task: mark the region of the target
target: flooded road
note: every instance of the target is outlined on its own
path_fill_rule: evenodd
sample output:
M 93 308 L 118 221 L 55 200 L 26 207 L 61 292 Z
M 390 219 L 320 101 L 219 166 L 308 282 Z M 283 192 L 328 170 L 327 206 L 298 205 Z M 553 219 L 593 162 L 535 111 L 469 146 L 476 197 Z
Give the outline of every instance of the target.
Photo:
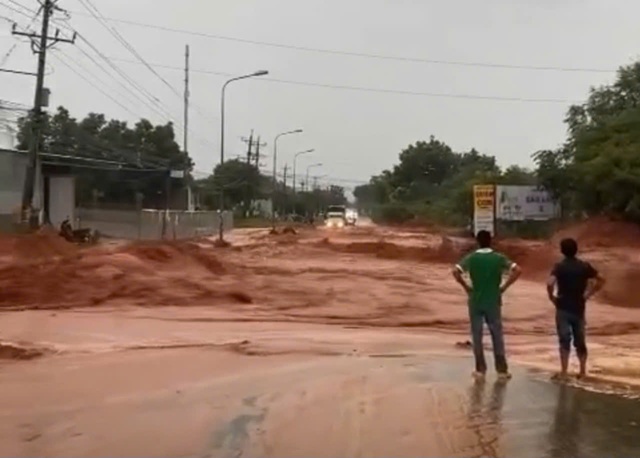
M 0 451 L 7 456 L 164 456 L 189 457 L 268 456 L 581 456 L 640 456 L 639 403 L 626 398 L 640 382 L 640 312 L 636 289 L 625 286 L 636 280 L 619 269 L 640 266 L 640 250 L 604 247 L 599 240 L 586 255 L 599 265 L 613 286 L 589 305 L 590 379 L 579 388 L 552 384 L 548 376 L 558 365 L 553 311 L 545 296 L 544 280 L 556 253 L 544 242 L 512 241 L 502 247 L 525 271 L 524 277 L 505 295 L 503 311 L 507 350 L 515 378 L 507 384 L 496 384 L 492 375 L 482 386 L 472 383 L 465 296 L 451 278 L 450 267 L 465 250 L 464 240 L 424 232 L 368 227 L 335 232 L 319 229 L 274 236 L 259 230 L 234 232 L 231 248 L 219 249 L 206 239 L 191 242 L 112 244 L 81 250 L 50 237 L 13 239 L 0 258 Z
M 468 456 L 570 457 L 637 456 L 640 452 L 640 402 L 551 383 L 547 376 L 516 368 L 510 382 L 497 382 L 491 373 L 484 383 L 472 382 L 470 358 L 407 351 L 371 352 L 362 347 L 348 354 L 344 342 L 333 346 L 334 355 L 311 351 L 287 352 L 283 347 L 238 343 L 220 347 L 147 349 L 98 355 L 50 358 L 35 365 L 0 366 L 0 443 L 5 456 L 124 456 L 223 457 L 236 456 L 311 457 Z M 373 339 L 366 347 L 372 350 L 381 345 Z

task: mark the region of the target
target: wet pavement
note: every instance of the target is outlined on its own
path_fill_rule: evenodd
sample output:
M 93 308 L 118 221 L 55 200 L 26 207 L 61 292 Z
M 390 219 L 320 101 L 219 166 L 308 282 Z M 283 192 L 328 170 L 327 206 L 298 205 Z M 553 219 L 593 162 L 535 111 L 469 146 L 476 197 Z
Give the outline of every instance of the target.
M 119 346 L 111 349 L 76 351 L 25 362 L 0 364 L 0 450 L 4 456 L 243 457 L 263 456 L 284 457 L 471 457 L 617 457 L 640 456 L 640 401 L 553 383 L 546 374 L 512 366 L 513 380 L 499 383 L 491 371 L 483 384 L 471 379 L 472 360 L 443 345 L 447 336 L 393 331 L 339 329 L 335 327 L 304 327 L 272 324 L 273 330 L 263 335 L 247 325 L 224 323 L 202 329 L 228 343 L 168 344 Z M 234 335 L 251 336 L 252 340 L 233 340 Z M 197 325 L 190 324 L 192 338 Z
M 513 368 L 514 378 L 508 382 L 498 382 L 489 375 L 484 383 L 471 383 L 467 391 L 465 401 L 471 429 L 476 429 L 478 444 L 483 456 L 556 457 L 619 457 L 640 456 L 640 401 L 613 394 L 602 393 L 583 388 L 549 381 L 548 374 L 533 372 L 520 368 Z M 450 383 L 454 380 L 465 380 L 468 376 L 469 363 L 458 360 L 443 360 L 437 359 L 418 371 L 419 378 L 429 383 Z M 487 442 L 482 432 L 492 429 L 500 432 L 492 434 Z

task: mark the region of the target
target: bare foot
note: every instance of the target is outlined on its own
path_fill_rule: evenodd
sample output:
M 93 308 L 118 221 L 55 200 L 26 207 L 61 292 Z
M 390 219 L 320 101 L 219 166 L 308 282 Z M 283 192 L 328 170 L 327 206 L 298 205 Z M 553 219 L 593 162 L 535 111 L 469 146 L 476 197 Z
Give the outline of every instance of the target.
M 563 372 L 559 372 L 552 375 L 551 380 L 558 381 L 564 381 L 568 379 L 568 374 Z
M 512 376 L 509 372 L 499 372 L 498 375 L 498 379 L 504 381 L 509 380 L 513 377 Z
M 582 372 L 581 372 L 577 375 L 577 379 L 585 379 L 587 376 L 586 372 L 584 371 Z
M 472 377 L 477 381 L 484 381 L 485 379 L 485 373 L 483 372 L 476 371 L 472 373 Z

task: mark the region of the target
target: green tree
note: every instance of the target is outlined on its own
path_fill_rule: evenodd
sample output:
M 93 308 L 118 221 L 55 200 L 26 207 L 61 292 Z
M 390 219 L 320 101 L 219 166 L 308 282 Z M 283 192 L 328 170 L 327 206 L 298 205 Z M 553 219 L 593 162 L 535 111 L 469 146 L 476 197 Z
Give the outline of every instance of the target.
M 515 165 L 512 165 L 505 169 L 502 173 L 500 177 L 500 183 L 507 185 L 534 185 L 538 184 L 538 179 L 536 173 L 526 168 Z
M 90 113 L 83 119 L 79 121 L 72 117 L 66 108 L 60 106 L 53 115 L 44 114 L 41 148 L 42 152 L 70 156 L 76 156 L 98 160 L 93 164 L 86 162 L 87 166 L 76 170 L 78 181 L 77 191 L 79 204 L 84 204 L 95 201 L 96 196 L 100 196 L 101 202 L 119 204 L 134 204 L 137 192 L 144 196 L 144 205 L 148 207 L 164 208 L 167 202 L 166 187 L 168 171 L 172 169 L 191 171 L 193 164 L 187 153 L 183 152 L 175 140 L 175 132 L 171 123 L 164 125 L 154 125 L 142 118 L 133 128 L 129 128 L 126 122 L 115 120 L 107 120 L 103 114 Z M 19 119 L 18 149 L 28 149 L 31 137 L 31 117 Z M 121 169 L 140 169 L 135 173 L 124 173 L 114 169 L 113 162 L 122 163 Z M 184 180 L 176 180 L 181 181 L 173 186 L 179 188 L 185 185 Z
M 640 222 L 640 135 L 640 62 L 620 68 L 616 80 L 613 84 L 592 89 L 585 103 L 570 107 L 566 119 L 569 135 L 565 148 L 554 153 L 547 152 L 537 153 L 538 175 L 562 196 L 572 193 L 575 208 L 592 214 L 605 213 L 619 215 Z
M 238 159 L 233 159 L 217 165 L 214 171 L 213 175 L 201 182 L 201 189 L 204 196 L 204 202 L 210 208 L 219 208 L 220 191 L 222 190 L 224 194 L 225 208 L 227 209 L 242 205 L 244 211 L 248 210 L 249 205 L 251 201 L 261 198 L 265 179 L 254 165 Z

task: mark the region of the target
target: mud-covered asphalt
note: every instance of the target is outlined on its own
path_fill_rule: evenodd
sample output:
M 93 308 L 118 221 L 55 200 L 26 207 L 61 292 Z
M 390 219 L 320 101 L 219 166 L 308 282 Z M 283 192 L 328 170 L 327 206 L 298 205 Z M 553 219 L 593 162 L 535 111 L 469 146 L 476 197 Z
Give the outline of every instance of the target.
M 490 377 L 482 387 L 471 382 L 464 296 L 450 278 L 450 265 L 470 247 L 468 241 L 426 230 L 388 229 L 369 226 L 335 232 L 319 229 L 274 236 L 263 230 L 235 231 L 230 248 L 216 248 L 211 241 L 135 244 L 112 243 L 87 250 L 70 247 L 45 234 L 36 239 L 0 240 L 0 451 L 9 456 L 598 456 L 632 456 L 640 451 L 635 390 L 640 378 L 640 309 L 634 308 L 637 292 L 632 287 L 640 250 L 596 238 L 593 229 L 580 228 L 587 255 L 612 279 L 603 294 L 588 308 L 592 377 L 578 387 L 551 384 L 547 373 L 557 365 L 552 309 L 546 300 L 543 281 L 556 257 L 554 242 L 502 241 L 500 247 L 525 268 L 525 277 L 506 294 L 504 310 L 508 349 L 515 376 L 505 387 Z

